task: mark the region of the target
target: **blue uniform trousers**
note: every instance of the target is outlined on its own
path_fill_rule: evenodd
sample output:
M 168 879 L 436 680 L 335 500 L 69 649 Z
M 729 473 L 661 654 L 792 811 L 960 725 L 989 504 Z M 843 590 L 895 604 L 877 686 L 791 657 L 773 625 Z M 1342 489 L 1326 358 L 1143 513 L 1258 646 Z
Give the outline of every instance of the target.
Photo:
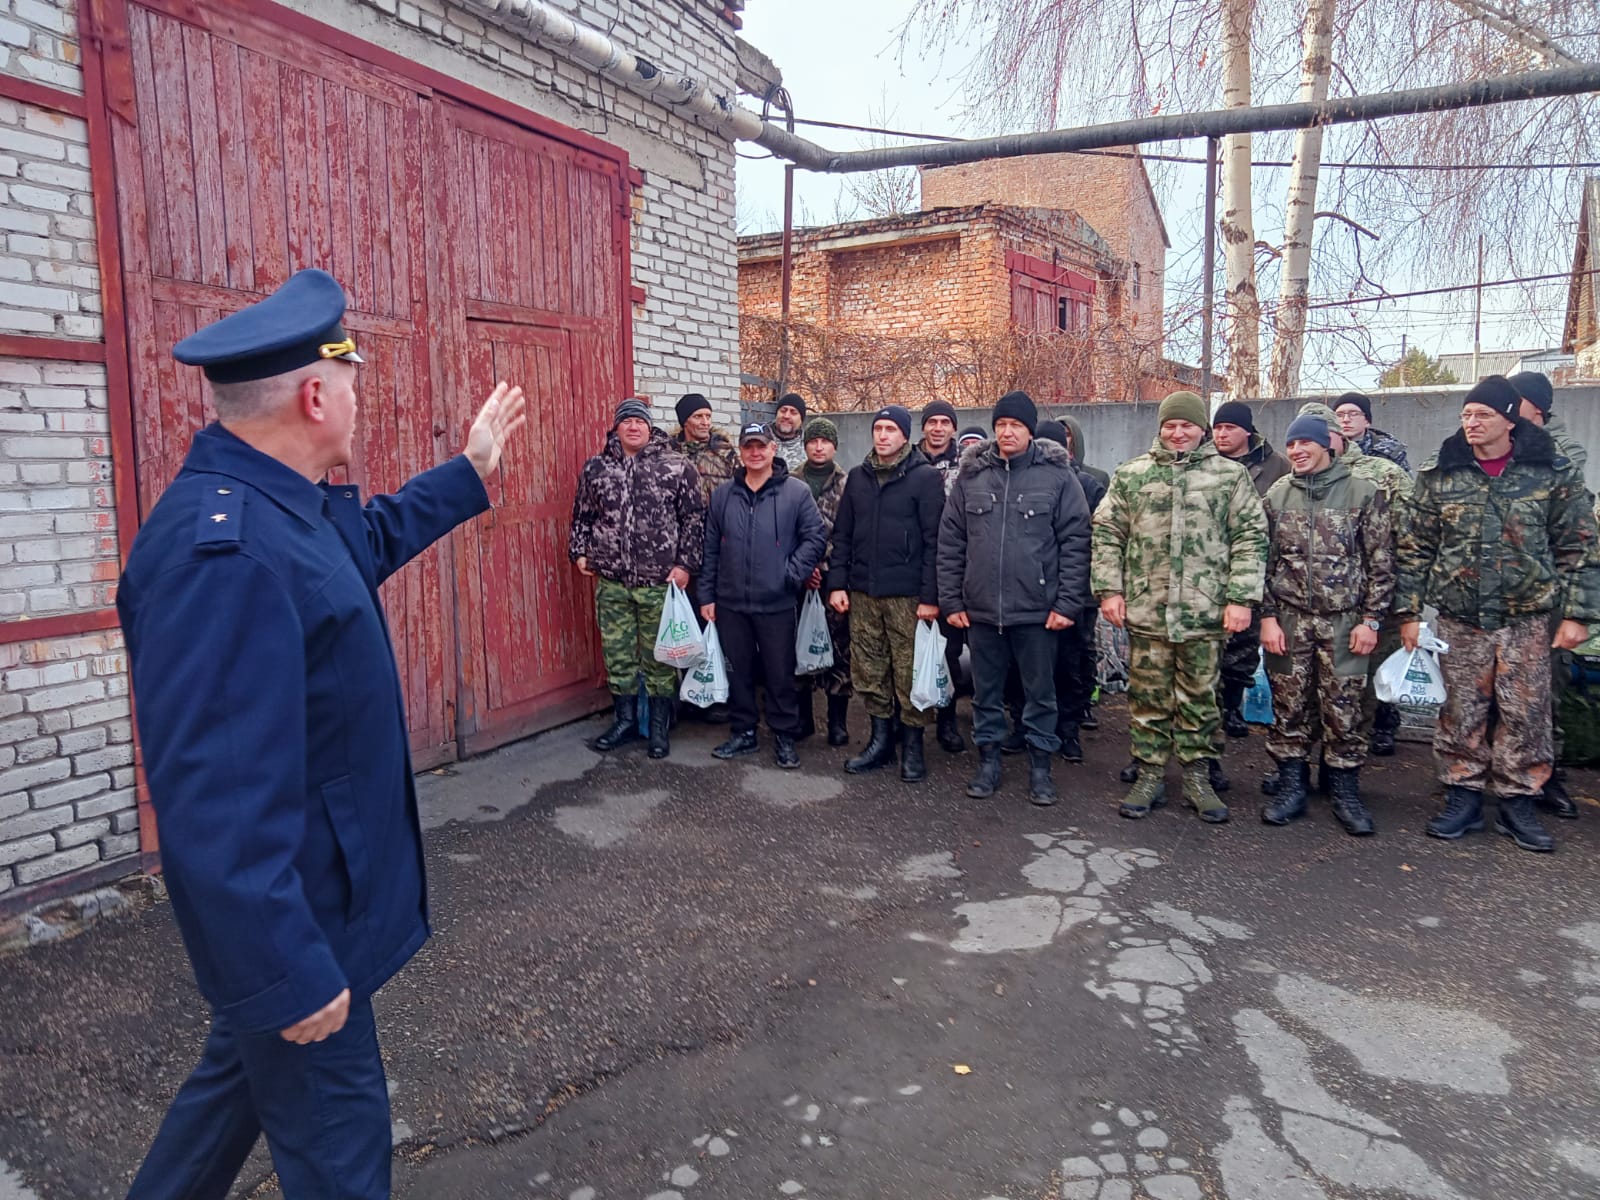
M 285 1200 L 388 1200 L 392 1146 L 389 1102 L 370 998 L 351 1002 L 348 1020 L 341 1030 L 324 1041 L 301 1047 L 275 1034 L 238 1036 L 222 1018 L 215 1018 L 198 1066 L 181 1088 L 131 1188 L 128 1200 L 224 1200 L 260 1134 L 265 1134 Z

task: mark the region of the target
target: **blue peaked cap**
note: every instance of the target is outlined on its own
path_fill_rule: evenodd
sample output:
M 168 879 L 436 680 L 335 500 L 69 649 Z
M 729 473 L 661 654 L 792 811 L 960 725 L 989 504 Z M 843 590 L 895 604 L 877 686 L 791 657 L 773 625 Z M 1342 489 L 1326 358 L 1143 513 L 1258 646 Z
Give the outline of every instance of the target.
M 298 271 L 268 297 L 205 327 L 176 344 L 172 352 L 177 361 L 203 368 L 208 379 L 217 383 L 237 383 L 280 375 L 322 360 L 337 359 L 358 364 L 364 362 L 341 324 L 348 303 L 343 289 L 329 273 L 315 268 Z

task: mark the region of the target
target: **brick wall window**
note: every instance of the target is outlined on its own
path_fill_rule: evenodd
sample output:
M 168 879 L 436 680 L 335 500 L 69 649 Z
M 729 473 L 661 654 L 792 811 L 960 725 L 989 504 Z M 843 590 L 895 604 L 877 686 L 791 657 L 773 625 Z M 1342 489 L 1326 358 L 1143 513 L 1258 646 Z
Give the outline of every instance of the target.
M 1131 293 L 1132 299 L 1136 301 L 1140 299 L 1141 295 L 1141 265 L 1136 261 L 1132 263 L 1131 276 Z

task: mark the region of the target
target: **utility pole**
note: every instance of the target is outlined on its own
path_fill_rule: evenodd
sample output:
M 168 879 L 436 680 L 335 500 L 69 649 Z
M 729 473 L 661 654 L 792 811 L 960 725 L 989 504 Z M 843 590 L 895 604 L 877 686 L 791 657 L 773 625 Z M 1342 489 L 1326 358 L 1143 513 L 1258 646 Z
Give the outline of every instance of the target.
M 1478 239 L 1477 274 L 1477 283 L 1475 294 L 1474 343 L 1472 367 L 1473 383 L 1480 382 L 1479 368 L 1481 344 L 1481 326 L 1484 260 L 1484 239 L 1481 233 Z
M 1403 388 L 1406 384 L 1406 378 L 1407 334 L 1402 332 L 1401 355 L 1399 364 L 1399 385 Z

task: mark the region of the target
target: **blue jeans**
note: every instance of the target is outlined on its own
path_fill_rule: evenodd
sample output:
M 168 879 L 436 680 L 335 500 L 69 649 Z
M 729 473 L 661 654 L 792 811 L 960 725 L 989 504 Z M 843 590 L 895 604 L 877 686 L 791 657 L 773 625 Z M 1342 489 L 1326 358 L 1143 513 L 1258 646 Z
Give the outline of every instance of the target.
M 974 622 L 968 632 L 974 690 L 973 702 L 974 740 L 979 747 L 1000 745 L 1007 733 L 1005 690 L 1007 675 L 1014 662 L 1020 677 L 1024 695 L 1023 724 L 1030 747 L 1053 753 L 1059 749 L 1055 677 L 1059 633 L 1046 629 L 1043 624 L 1000 627 Z
M 277 1034 L 241 1037 L 216 1016 L 197 1067 L 179 1091 L 128 1194 L 128 1200 L 224 1200 L 258 1137 L 264 1132 L 285 1198 L 338 1197 L 342 1200 L 388 1200 L 392 1146 L 389 1102 L 370 999 L 352 1000 L 346 1025 L 323 1042 L 302 1046 L 285 1041 Z

